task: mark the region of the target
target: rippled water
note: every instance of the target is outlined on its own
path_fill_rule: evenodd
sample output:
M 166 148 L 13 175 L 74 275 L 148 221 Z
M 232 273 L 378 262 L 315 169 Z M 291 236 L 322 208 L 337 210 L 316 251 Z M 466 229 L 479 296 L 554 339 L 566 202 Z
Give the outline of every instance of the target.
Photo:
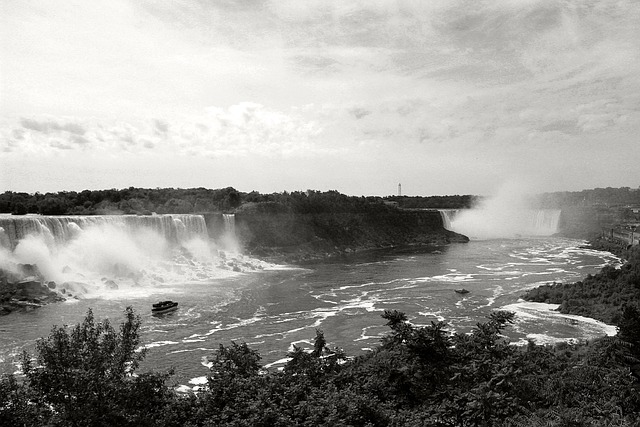
M 530 337 L 542 342 L 588 338 L 615 333 L 615 328 L 577 316 L 565 316 L 549 310 L 555 306 L 518 301 L 524 290 L 544 283 L 577 281 L 607 264 L 616 264 L 620 261 L 609 253 L 583 249 L 581 241 L 558 238 L 512 239 L 476 241 L 442 247 L 434 251 L 402 250 L 370 253 L 339 262 L 318 264 L 305 268 L 274 268 L 259 272 L 222 276 L 208 281 L 156 283 L 148 292 L 117 295 L 110 298 L 95 298 L 50 305 L 29 313 L 16 313 L 0 318 L 0 365 L 3 373 L 16 371 L 15 357 L 23 349 L 32 349 L 36 338 L 47 335 L 53 325 L 79 323 L 90 306 L 98 319 L 108 317 L 116 323 L 123 319 L 122 311 L 129 304 L 143 317 L 143 341 L 151 350 L 143 368 L 163 369 L 174 366 L 178 384 L 194 386 L 206 372 L 207 357 L 222 343 L 246 342 L 259 351 L 266 366 L 278 367 L 292 344 L 310 346 L 317 328 L 323 330 L 330 346 L 343 347 L 349 355 L 355 355 L 378 344 L 381 336 L 388 331 L 380 315 L 385 308 L 405 311 L 412 323 L 420 325 L 439 320 L 447 321 L 452 331 L 466 332 L 495 309 L 508 309 L 517 312 L 517 321 L 507 332 L 513 342 L 522 342 Z M 180 302 L 180 310 L 164 317 L 153 317 L 150 313 L 151 303 L 160 299 L 172 299 Z M 453 291 L 463 287 L 471 292 L 462 295 Z

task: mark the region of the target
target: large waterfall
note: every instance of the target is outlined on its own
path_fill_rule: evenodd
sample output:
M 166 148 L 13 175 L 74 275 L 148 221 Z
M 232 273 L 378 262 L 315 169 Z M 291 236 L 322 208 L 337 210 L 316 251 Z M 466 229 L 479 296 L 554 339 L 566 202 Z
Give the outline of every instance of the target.
M 63 290 L 64 295 L 83 296 L 90 294 L 103 295 L 105 290 L 113 291 L 152 291 L 155 285 L 176 282 L 186 282 L 207 280 L 234 272 L 252 268 L 252 260 L 247 260 L 235 249 L 233 254 L 227 255 L 216 244 L 209 237 L 206 223 L 202 215 L 185 215 L 152 215 L 146 216 L 124 215 L 90 216 L 46 216 L 30 215 L 22 216 L 0 215 L 0 270 L 18 275 L 25 264 L 37 267 L 37 274 L 40 280 L 49 284 L 52 289 Z
M 520 209 L 516 208 L 492 209 L 481 208 L 479 209 L 462 209 L 458 210 L 450 209 L 440 210 L 444 227 L 449 230 L 463 234 L 473 239 L 510 238 L 524 236 L 551 236 L 559 231 L 559 222 L 561 211 L 552 209 Z
M 81 231 L 91 228 L 108 226 L 134 233 L 138 230 L 145 229 L 152 230 L 172 243 L 183 243 L 195 238 L 207 239 L 207 228 L 203 216 L 183 214 L 180 215 L 154 215 L 146 216 L 124 215 L 88 216 L 0 216 L 0 245 L 10 249 L 15 249 L 19 241 L 29 236 L 36 236 L 41 237 L 51 243 L 62 244 L 69 241 Z

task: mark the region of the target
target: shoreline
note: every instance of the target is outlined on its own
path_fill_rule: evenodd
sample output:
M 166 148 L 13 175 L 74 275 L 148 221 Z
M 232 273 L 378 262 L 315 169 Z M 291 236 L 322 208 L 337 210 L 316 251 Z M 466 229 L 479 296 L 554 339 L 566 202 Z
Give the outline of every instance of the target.
M 612 242 L 605 239 L 595 239 L 587 242 L 583 248 L 611 253 L 620 259 L 622 263 L 617 266 L 609 264 L 603 267 L 594 275 L 590 274 L 578 281 L 571 283 L 550 283 L 529 289 L 522 297 L 524 301 L 534 303 L 546 303 L 558 305 L 557 312 L 566 315 L 575 315 L 590 318 L 608 324 L 616 324 L 626 304 L 638 304 L 640 300 L 640 290 L 636 288 L 633 277 L 634 271 L 640 260 L 640 248 L 636 247 L 623 247 L 616 242 Z

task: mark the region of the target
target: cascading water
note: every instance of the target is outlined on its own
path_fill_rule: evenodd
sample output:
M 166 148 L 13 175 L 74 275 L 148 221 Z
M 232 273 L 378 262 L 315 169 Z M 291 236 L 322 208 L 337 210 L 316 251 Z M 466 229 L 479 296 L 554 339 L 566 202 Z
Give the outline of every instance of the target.
M 8 241 L 7 249 L 15 249 L 19 241 L 28 236 L 37 236 L 45 239 L 52 243 L 61 244 L 70 240 L 80 231 L 93 227 L 112 226 L 129 231 L 133 231 L 145 228 L 155 232 L 170 242 L 181 243 L 196 237 L 207 238 L 207 229 L 204 219 L 201 215 L 182 215 L 159 215 L 145 216 L 127 215 L 83 216 L 0 216 L 0 227 L 4 232 Z
M 558 232 L 560 210 L 539 209 L 536 203 L 536 197 L 532 196 L 531 188 L 525 183 L 514 181 L 503 184 L 492 196 L 480 199 L 478 204 L 470 209 L 462 209 L 456 212 L 454 217 L 450 217 L 450 230 L 464 235 L 473 240 L 479 240 L 522 237 L 529 236 L 550 236 Z
M 534 235 L 549 236 L 557 233 L 558 231 L 560 215 L 561 215 L 561 210 L 547 209 L 542 209 L 534 212 L 534 225 L 532 230 Z
M 233 214 L 223 214 L 223 218 L 225 227 L 225 233 L 231 235 L 231 236 L 235 236 L 235 215 Z
M 459 211 L 458 209 L 443 209 L 439 211 L 442 219 L 443 225 L 446 230 L 448 230 L 452 231 L 452 222 Z
M 20 216 L 0 215 L 0 269 L 19 274 L 21 264 L 36 265 L 42 281 L 66 296 L 104 296 L 115 291 L 140 293 L 151 292 L 156 284 L 179 283 L 207 280 L 237 272 L 252 265 L 246 260 L 224 256 L 209 240 L 205 221 L 202 215 L 100 216 Z
M 223 246 L 226 249 L 232 252 L 239 252 L 240 250 L 236 235 L 235 214 L 223 214 L 224 230 L 221 237 Z
M 551 236 L 558 233 L 561 210 L 545 209 L 529 209 L 511 208 L 500 209 L 480 208 L 478 209 L 456 210 L 440 210 L 444 227 L 448 230 L 454 231 L 465 235 L 472 239 L 511 238 L 525 236 Z

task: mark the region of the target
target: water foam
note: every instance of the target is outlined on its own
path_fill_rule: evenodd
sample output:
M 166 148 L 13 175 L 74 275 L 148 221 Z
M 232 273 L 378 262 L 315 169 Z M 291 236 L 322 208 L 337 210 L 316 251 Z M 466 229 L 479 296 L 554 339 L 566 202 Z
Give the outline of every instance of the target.
M 174 291 L 172 284 L 210 281 L 239 274 L 244 271 L 253 271 L 271 267 L 266 263 L 246 257 L 239 253 L 227 253 L 221 250 L 209 239 L 204 218 L 200 215 L 107 216 L 83 217 L 68 216 L 60 217 L 29 216 L 19 217 L 0 215 L 0 225 L 3 231 L 0 258 L 0 269 L 14 273 L 20 272 L 20 264 L 36 265 L 42 281 L 65 297 L 119 299 L 152 295 L 160 287 L 165 294 Z
M 561 313 L 557 311 L 559 305 L 542 303 L 526 302 L 520 300 L 519 302 L 503 306 L 499 309 L 515 312 L 516 316 L 516 323 L 531 325 L 538 323 L 544 323 L 547 332 L 531 332 L 527 334 L 527 339 L 532 339 L 541 344 L 561 342 L 568 342 L 576 339 L 576 329 L 585 339 L 591 339 L 600 337 L 604 335 L 613 336 L 617 334 L 617 330 L 616 326 L 610 325 L 588 317 Z M 548 333 L 549 325 L 556 326 L 556 333 L 552 334 Z M 526 326 L 524 330 L 530 330 L 532 326 Z M 564 333 L 559 330 L 566 329 Z M 564 328 L 557 327 L 562 325 Z M 524 341 L 519 344 L 525 343 Z

